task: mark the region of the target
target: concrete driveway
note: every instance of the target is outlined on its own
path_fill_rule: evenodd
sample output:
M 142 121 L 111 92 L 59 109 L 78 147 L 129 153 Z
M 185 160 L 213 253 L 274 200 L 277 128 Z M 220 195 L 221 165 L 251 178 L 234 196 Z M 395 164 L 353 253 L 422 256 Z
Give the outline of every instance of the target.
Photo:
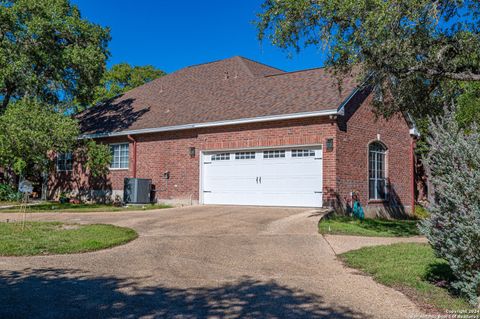
M 421 312 L 403 294 L 378 284 L 371 279 L 346 268 L 337 260 L 330 246 L 317 232 L 319 213 L 298 209 L 246 207 L 199 206 L 155 211 L 78 214 L 33 214 L 28 218 L 36 220 L 59 220 L 81 223 L 109 223 L 134 228 L 141 234 L 138 239 L 126 245 L 103 251 L 82 254 L 30 257 L 0 257 L 0 318 L 218 318 L 404 318 Z M 0 214 L 0 220 L 19 216 Z

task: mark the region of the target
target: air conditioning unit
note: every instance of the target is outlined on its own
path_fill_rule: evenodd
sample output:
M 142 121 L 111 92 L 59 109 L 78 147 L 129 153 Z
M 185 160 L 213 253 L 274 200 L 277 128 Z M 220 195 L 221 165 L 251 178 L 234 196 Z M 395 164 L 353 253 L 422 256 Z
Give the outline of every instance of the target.
M 145 204 L 151 202 L 151 197 L 152 181 L 151 179 L 133 178 L 124 178 L 124 202 L 134 204 Z

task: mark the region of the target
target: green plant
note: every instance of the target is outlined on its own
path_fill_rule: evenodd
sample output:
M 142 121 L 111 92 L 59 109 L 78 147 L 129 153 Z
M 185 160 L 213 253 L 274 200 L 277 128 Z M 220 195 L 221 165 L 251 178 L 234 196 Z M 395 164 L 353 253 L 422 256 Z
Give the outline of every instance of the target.
M 478 304 L 478 299 L 480 288 L 480 195 L 480 140 L 479 127 L 475 124 L 468 125 L 465 129 L 461 128 L 455 118 L 455 111 L 446 111 L 446 116 L 431 121 L 431 135 L 428 140 L 431 147 L 426 162 L 431 172 L 430 178 L 435 190 L 435 200 L 430 209 L 431 217 L 422 222 L 422 229 L 438 256 L 444 258 L 448 263 L 455 277 L 452 287 L 461 293 L 467 296 L 472 304 Z
M 21 199 L 21 194 L 12 187 L 11 185 L 7 184 L 0 184 L 0 201 L 17 201 Z
M 427 209 L 420 205 L 415 205 L 415 210 L 414 217 L 417 219 L 422 220 L 427 218 L 430 217 L 430 213 Z

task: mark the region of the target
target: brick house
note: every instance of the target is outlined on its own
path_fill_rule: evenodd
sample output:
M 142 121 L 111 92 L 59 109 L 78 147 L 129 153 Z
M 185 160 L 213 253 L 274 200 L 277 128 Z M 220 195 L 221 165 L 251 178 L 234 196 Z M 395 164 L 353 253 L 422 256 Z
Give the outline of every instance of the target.
M 49 182 L 50 196 L 66 191 L 96 197 L 123 195 L 124 177 L 149 178 L 156 187 L 156 201 L 189 204 L 218 204 L 316 207 L 321 206 L 334 206 L 341 209 L 349 202 L 353 191 L 357 192 L 369 216 L 407 214 L 411 211 L 413 198 L 412 159 L 415 128 L 402 115 L 390 119 L 376 118 L 372 111 L 370 90 L 357 88 L 354 77 L 345 79 L 340 90 L 333 75 L 324 68 L 286 72 L 240 57 L 226 59 L 185 68 L 132 90 L 104 104 L 93 107 L 78 115 L 83 138 L 92 138 L 111 145 L 113 162 L 107 179 L 94 180 L 81 165 L 82 160 L 68 154 L 59 154 L 56 169 Z

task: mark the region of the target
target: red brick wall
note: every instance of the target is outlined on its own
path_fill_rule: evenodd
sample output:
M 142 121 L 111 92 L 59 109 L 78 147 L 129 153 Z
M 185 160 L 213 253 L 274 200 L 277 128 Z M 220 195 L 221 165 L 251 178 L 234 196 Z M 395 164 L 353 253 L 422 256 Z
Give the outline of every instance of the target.
M 395 116 L 387 121 L 382 117 L 376 118 L 371 105 L 372 95 L 358 94 L 355 99 L 347 105 L 345 116 L 338 119 L 337 143 L 337 189 L 339 197 L 343 202 L 349 198 L 352 191 L 358 192 L 360 196 L 360 201 L 369 216 L 399 216 L 410 212 L 412 199 L 411 178 L 411 139 L 408 124 L 402 116 Z M 374 202 L 368 200 L 368 144 L 378 139 L 387 147 L 386 162 L 386 175 L 390 182 L 392 191 L 389 202 Z
M 260 123 L 139 135 L 133 137 L 137 140 L 137 178 L 151 178 L 157 190 L 158 200 L 199 201 L 199 159 L 201 151 L 229 149 L 316 144 L 323 144 L 324 170 L 324 203 L 329 206 L 335 202 L 343 202 L 353 189 L 361 194 L 361 202 L 371 214 L 377 214 L 371 209 L 384 207 L 384 203 L 376 204 L 368 203 L 368 144 L 380 135 L 380 139 L 388 148 L 388 176 L 403 205 L 409 206 L 411 201 L 410 170 L 410 140 L 408 126 L 403 118 L 394 118 L 389 121 L 382 119 L 376 120 L 369 103 L 371 98 L 359 95 L 346 108 L 346 116 L 331 121 L 328 117 L 322 117 Z M 106 183 L 102 185 L 103 189 L 117 190 L 120 194 L 123 187 L 123 179 L 133 175 L 133 144 L 125 137 L 102 140 L 109 143 L 130 142 L 130 170 L 112 170 Z M 75 190 L 80 185 L 88 191 L 88 177 L 79 177 L 88 173 L 79 169 L 67 175 L 52 175 L 51 189 L 66 188 L 69 180 L 68 188 Z M 328 152 L 325 148 L 326 138 L 334 138 L 334 151 Z M 190 157 L 189 147 L 196 147 L 195 157 Z M 162 176 L 165 171 L 170 171 L 170 180 L 165 180 Z M 58 187 L 59 181 L 63 181 L 62 186 Z

